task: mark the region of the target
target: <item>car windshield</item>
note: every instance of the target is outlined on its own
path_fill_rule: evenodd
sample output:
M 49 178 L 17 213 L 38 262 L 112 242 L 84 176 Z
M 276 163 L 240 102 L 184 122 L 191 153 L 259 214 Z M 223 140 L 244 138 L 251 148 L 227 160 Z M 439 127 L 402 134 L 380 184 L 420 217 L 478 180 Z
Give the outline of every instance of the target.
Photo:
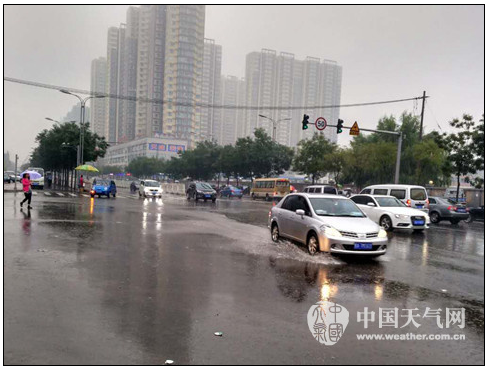
M 145 186 L 148 187 L 158 187 L 160 186 L 159 182 L 155 181 L 145 181 Z
M 97 180 L 96 183 L 96 185 L 103 186 L 109 186 L 109 181 L 103 180 Z
M 425 200 L 427 199 L 427 195 L 425 189 L 421 188 L 412 188 L 410 191 L 412 200 Z
M 322 216 L 354 217 L 365 217 L 361 210 L 357 207 L 355 203 L 348 199 L 328 198 L 310 198 L 310 201 L 314 210 L 317 215 Z
M 375 199 L 378 203 L 380 207 L 405 207 L 405 205 L 400 201 L 396 198 L 392 197 L 375 197 Z
M 197 183 L 196 185 L 197 189 L 208 190 L 213 190 L 213 189 L 210 184 L 206 183 Z

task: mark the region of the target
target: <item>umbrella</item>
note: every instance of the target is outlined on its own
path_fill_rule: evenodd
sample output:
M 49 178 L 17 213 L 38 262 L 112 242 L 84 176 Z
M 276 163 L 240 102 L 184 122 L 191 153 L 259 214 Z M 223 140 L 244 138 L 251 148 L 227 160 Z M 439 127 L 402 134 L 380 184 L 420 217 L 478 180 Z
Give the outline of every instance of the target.
M 96 168 L 90 165 L 84 164 L 86 165 L 81 165 L 75 168 L 75 170 L 84 171 L 98 172 L 100 171 Z
M 29 174 L 31 180 L 32 179 L 38 179 L 42 177 L 42 175 L 35 171 L 27 170 L 21 173 L 20 172 L 20 177 L 23 177 L 24 174 Z

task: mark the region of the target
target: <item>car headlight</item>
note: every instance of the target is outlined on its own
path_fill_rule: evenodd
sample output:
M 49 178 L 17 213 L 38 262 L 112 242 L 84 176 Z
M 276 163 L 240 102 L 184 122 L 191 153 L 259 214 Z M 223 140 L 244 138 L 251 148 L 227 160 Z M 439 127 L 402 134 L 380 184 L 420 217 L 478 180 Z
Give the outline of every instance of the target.
M 337 230 L 335 228 L 326 226 L 327 225 L 322 225 L 320 228 L 321 232 L 328 236 L 333 237 L 341 237 L 341 233 Z
M 383 238 L 387 237 L 387 233 L 384 229 L 380 229 L 379 234 L 378 232 L 378 236 L 379 238 Z
M 104 187 L 104 191 L 107 191 L 108 189 L 108 187 Z

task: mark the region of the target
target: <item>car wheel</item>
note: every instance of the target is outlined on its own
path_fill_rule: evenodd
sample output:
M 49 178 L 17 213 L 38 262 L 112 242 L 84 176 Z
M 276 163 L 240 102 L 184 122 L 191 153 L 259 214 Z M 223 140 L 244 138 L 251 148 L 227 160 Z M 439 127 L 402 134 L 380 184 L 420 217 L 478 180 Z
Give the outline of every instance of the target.
M 319 248 L 319 243 L 317 237 L 315 233 L 312 233 L 309 237 L 307 241 L 307 248 L 310 255 L 315 255 L 317 252 Z
M 114 193 L 113 195 L 114 199 L 116 197 L 116 193 Z
M 393 229 L 392 222 L 390 218 L 391 217 L 384 215 L 380 220 L 380 224 L 385 230 L 386 231 L 390 231 Z
M 95 195 L 91 195 L 91 198 L 94 198 Z
M 461 221 L 458 219 L 452 219 L 450 220 L 451 224 L 455 225 L 459 223 Z
M 271 228 L 271 238 L 273 242 L 278 242 L 279 240 L 279 229 L 277 224 L 275 223 L 274 222 Z
M 430 215 L 430 219 L 431 223 L 437 223 L 441 220 L 440 219 L 439 213 L 435 212 L 432 212 Z
M 473 218 L 471 214 L 469 214 L 467 219 L 463 220 L 467 223 L 469 223 L 473 222 Z
M 98 195 L 98 198 L 101 198 L 101 195 Z
M 143 196 L 142 195 L 139 190 L 139 197 Z
M 215 203 L 216 202 L 216 198 L 212 199 L 212 202 Z
M 265 199 L 265 201 L 270 201 L 270 198 L 268 194 L 266 194 Z
M 242 196 L 239 196 L 239 199 L 242 199 Z
M 251 199 L 254 200 L 255 200 L 255 195 L 253 192 L 251 195 Z

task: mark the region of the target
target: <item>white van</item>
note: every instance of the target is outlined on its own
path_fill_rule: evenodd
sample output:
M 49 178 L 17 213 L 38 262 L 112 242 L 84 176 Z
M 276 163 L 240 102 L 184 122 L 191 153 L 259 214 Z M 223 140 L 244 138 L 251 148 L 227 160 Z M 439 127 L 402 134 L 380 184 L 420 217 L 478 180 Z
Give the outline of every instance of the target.
M 425 212 L 428 212 L 429 203 L 426 189 L 422 186 L 410 185 L 403 185 L 385 184 L 383 185 L 375 185 L 369 186 L 363 189 L 359 194 L 384 195 L 393 196 L 403 202 L 406 206 L 419 209 Z

